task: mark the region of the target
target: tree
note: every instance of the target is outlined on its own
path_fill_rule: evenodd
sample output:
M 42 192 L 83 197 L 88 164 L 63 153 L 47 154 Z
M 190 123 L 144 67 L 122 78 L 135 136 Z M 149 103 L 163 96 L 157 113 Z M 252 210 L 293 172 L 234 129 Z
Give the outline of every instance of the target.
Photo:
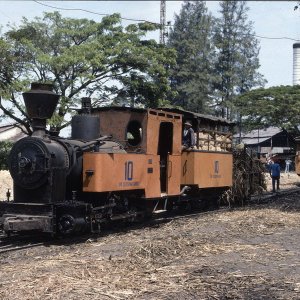
M 11 142 L 7 141 L 0 141 L 0 170 L 8 170 L 8 157 L 11 150 L 13 144 Z
M 204 1 L 185 1 L 179 14 L 175 16 L 175 21 L 174 26 L 170 33 L 168 45 L 176 49 L 177 53 L 176 65 L 171 70 L 171 84 L 173 88 L 177 93 L 172 102 L 175 105 L 179 105 L 186 109 L 198 112 L 208 112 L 210 100 L 212 83 L 213 79 L 212 68 L 214 56 L 212 41 L 212 34 L 213 18 L 208 12 Z
M 17 95 L 22 89 L 23 85 L 19 77 L 20 71 L 24 66 L 22 59 L 22 52 L 20 52 L 16 49 L 3 38 L 0 38 L 0 107 L 5 114 L 6 115 L 0 115 L 0 119 L 5 118 L 5 116 L 14 115 L 14 119 L 18 122 L 22 122 L 22 119 L 17 117 L 14 113 L 14 109 L 21 111 L 24 116 L 25 112 L 23 105 L 17 101 Z M 3 99 L 10 99 L 9 104 L 10 105 L 4 106 Z M 26 124 L 26 129 L 30 130 L 29 124 Z
M 21 101 L 17 96 L 33 81 L 49 82 L 54 84 L 55 91 L 61 96 L 57 111 L 50 122 L 59 130 L 68 124 L 65 119 L 66 115 L 82 96 L 93 97 L 95 105 L 111 103 L 141 104 L 147 107 L 156 107 L 167 95 L 169 88 L 167 68 L 175 62 L 175 51 L 158 44 L 153 40 L 145 40 L 146 33 L 157 29 L 157 25 L 150 23 L 131 24 L 124 29 L 121 25 L 120 15 L 116 14 L 103 18 L 100 22 L 84 19 L 63 18 L 58 12 L 44 14 L 43 18 L 35 18 L 32 22 L 24 18 L 20 26 L 11 28 L 2 38 L 4 45 L 3 50 L 12 62 L 7 61 L 4 70 L 0 69 L 0 79 L 5 88 L 1 93 L 2 98 L 6 100 L 6 106 L 2 100 L 0 107 L 8 116 L 25 126 L 30 134 L 29 120 Z M 7 77 L 2 77 L 4 73 L 9 73 Z M 16 62 L 12 57 L 17 57 Z
M 250 91 L 241 95 L 235 99 L 234 104 L 243 116 L 243 127 L 247 130 L 262 128 L 269 126 L 275 126 L 289 130 L 293 130 L 298 131 L 297 127 L 300 123 L 300 85 L 294 86 L 285 86 L 271 87 L 267 89 L 261 88 Z
M 262 86 L 265 82 L 262 75 L 257 71 L 259 67 L 259 58 L 258 60 L 259 49 L 258 42 L 254 35 L 252 22 L 248 21 L 246 1 L 223 1 L 220 3 L 221 11 L 221 16 L 217 21 L 215 27 L 215 34 L 214 39 L 218 58 L 215 65 L 215 69 L 218 79 L 215 85 L 216 99 L 215 103 L 216 109 L 222 117 L 232 118 L 233 107 L 232 102 L 235 96 L 244 93 L 257 86 Z

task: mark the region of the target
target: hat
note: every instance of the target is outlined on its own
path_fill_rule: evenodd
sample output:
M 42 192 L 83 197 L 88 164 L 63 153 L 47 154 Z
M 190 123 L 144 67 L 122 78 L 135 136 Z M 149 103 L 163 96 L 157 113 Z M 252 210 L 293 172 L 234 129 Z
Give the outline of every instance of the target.
M 187 121 L 183 124 L 185 125 L 192 126 L 192 124 L 188 121 Z

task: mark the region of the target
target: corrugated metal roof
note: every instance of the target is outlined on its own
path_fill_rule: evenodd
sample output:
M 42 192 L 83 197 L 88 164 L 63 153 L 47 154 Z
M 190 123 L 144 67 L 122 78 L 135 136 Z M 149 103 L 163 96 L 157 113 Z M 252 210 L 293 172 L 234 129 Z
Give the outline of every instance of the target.
M 261 137 L 259 138 L 251 138 L 253 139 L 246 138 L 242 138 L 242 142 L 247 145 L 258 144 L 263 142 L 266 141 L 272 137 L 267 137 L 263 138 Z
M 243 133 L 241 134 L 242 142 L 247 145 L 258 144 L 263 142 L 278 134 L 279 133 L 285 131 L 277 127 L 267 127 L 269 128 L 262 129 L 258 129 L 250 131 L 251 132 Z M 235 134 L 234 137 L 235 138 L 239 138 L 239 134 Z
M 221 123 L 222 124 L 224 124 L 234 126 L 235 124 L 235 122 L 222 118 L 210 115 L 197 113 L 176 108 L 157 108 L 164 111 L 168 111 L 184 115 L 188 117 L 189 118 L 199 118 L 208 120 Z

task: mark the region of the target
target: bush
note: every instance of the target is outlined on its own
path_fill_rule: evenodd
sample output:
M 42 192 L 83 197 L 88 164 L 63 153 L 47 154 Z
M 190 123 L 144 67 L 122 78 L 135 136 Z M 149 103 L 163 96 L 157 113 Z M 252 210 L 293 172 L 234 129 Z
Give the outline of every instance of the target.
M 13 143 L 8 141 L 1 141 L 0 144 L 0 170 L 8 170 L 8 156 L 12 147 Z

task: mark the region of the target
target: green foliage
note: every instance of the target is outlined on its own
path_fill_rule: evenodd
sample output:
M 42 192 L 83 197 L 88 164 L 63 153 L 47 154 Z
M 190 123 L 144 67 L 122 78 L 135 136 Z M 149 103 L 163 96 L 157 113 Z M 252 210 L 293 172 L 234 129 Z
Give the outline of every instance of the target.
M 10 151 L 12 147 L 12 143 L 7 141 L 1 141 L 0 144 L 0 170 L 8 170 L 8 156 Z
M 175 16 L 174 28 L 170 31 L 169 46 L 174 47 L 177 51 L 177 64 L 171 70 L 171 80 L 173 89 L 178 93 L 172 102 L 175 105 L 179 105 L 188 110 L 199 112 L 209 112 L 210 96 L 212 92 L 213 71 L 212 67 L 214 58 L 212 40 L 213 18 L 207 11 L 204 1 L 185 1 L 179 15 Z
M 7 88 L 7 92 L 1 94 L 3 98 L 10 103 L 6 107 L 2 102 L 0 109 L 21 124 L 28 126 L 28 118 L 20 101 L 16 101 L 18 95 L 15 91 L 24 91 L 24 87 L 28 88 L 29 82 L 36 81 L 53 83 L 56 91 L 61 97 L 57 110 L 50 123 L 60 129 L 66 125 L 65 115 L 72 112 L 70 108 L 77 104 L 82 96 L 87 96 L 97 100 L 96 104 L 104 105 L 110 103 L 140 104 L 150 107 L 156 107 L 160 100 L 165 98 L 170 89 L 168 79 L 168 67 L 175 62 L 175 51 L 157 44 L 154 40 L 145 40 L 145 36 L 149 31 L 157 29 L 157 25 L 150 23 L 143 23 L 122 27 L 119 13 L 104 18 L 99 22 L 86 19 L 63 18 L 58 12 L 44 14 L 43 18 L 35 18 L 32 22 L 24 18 L 20 26 L 11 28 L 2 38 L 5 47 L 0 47 L 4 52 L 7 46 L 8 61 L 0 71 L 0 79 Z M 12 70 L 5 79 L 1 75 L 8 71 Z M 14 61 L 15 52 L 19 59 Z M 20 114 L 20 118 L 15 117 Z
M 259 49 L 258 42 L 254 35 L 252 22 L 248 21 L 246 1 L 223 1 L 220 3 L 221 11 L 221 16 L 216 23 L 214 40 L 217 51 L 217 60 L 215 64 L 215 68 L 217 77 L 217 81 L 215 85 L 216 97 L 216 106 L 222 117 L 230 118 L 234 117 L 232 114 L 232 102 L 235 96 L 245 92 L 256 86 L 262 86 L 265 82 L 261 74 L 257 71 L 260 65 L 258 59 Z
M 235 99 L 234 104 L 239 111 L 243 115 L 242 122 L 243 128 L 251 130 L 252 129 L 262 128 L 268 126 L 275 126 L 289 130 L 296 129 L 300 122 L 300 85 L 294 86 L 285 86 L 271 87 L 267 89 L 260 88 L 243 94 Z
M 224 117 L 233 118 L 233 99 L 238 95 L 250 90 L 256 86 L 262 86 L 264 82 L 262 75 L 258 73 L 259 63 L 258 57 L 259 49 L 258 41 L 253 34 L 252 23 L 248 21 L 246 1 L 220 1 L 220 18 L 213 18 L 207 10 L 204 1 L 185 1 L 179 15 L 175 17 L 174 28 L 170 31 L 169 45 L 177 50 L 176 64 L 170 71 L 172 88 L 177 92 L 177 96 L 172 99 L 172 104 L 181 106 L 186 109 L 201 112 L 213 112 Z

